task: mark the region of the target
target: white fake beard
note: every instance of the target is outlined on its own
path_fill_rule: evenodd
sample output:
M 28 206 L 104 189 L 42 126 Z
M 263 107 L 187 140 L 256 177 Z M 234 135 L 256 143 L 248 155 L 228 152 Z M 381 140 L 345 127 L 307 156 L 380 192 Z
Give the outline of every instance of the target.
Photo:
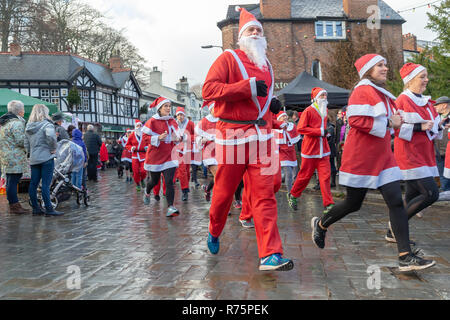
M 267 67 L 267 58 L 266 56 L 267 42 L 265 37 L 251 36 L 246 37 L 242 36 L 239 40 L 238 44 L 239 44 L 240 49 L 246 53 L 248 57 L 259 69 L 263 70 L 263 68 Z
M 323 115 L 327 113 L 327 107 L 328 103 L 327 99 L 317 99 L 317 103 L 321 112 Z
M 137 129 L 135 129 L 136 134 L 139 136 L 143 135 L 142 134 L 142 127 L 141 127 Z

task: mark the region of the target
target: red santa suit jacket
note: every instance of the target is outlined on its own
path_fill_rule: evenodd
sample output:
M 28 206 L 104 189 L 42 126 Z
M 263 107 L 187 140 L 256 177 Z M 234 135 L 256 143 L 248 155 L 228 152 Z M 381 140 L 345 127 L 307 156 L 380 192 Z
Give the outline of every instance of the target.
M 195 128 L 195 141 L 197 146 L 201 149 L 202 153 L 202 161 L 205 166 L 218 165 L 218 163 L 215 157 L 215 147 L 216 129 L 216 125 L 219 119 L 210 114 L 202 119 Z M 207 141 L 204 145 L 201 142 L 202 138 L 206 139 Z
M 128 137 L 125 135 L 120 138 L 119 142 L 122 146 L 124 148 L 121 157 L 121 161 L 124 162 L 132 162 L 132 153 L 126 148 L 127 140 L 128 142 Z
M 297 128 L 297 132 L 303 136 L 302 148 L 301 149 L 301 156 L 304 158 L 323 158 L 330 155 L 330 148 L 326 136 L 327 118 L 327 114 L 322 114 L 315 105 L 311 105 L 302 112 Z
M 180 137 L 178 133 L 178 127 L 177 123 L 173 117 L 169 116 L 162 117 L 157 114 L 148 120 L 143 128 L 143 133 L 149 143 L 149 147 L 146 154 L 144 167 L 146 171 L 156 172 L 160 172 L 170 168 L 177 167 L 179 166 L 177 151 L 174 150 L 176 143 L 172 140 L 172 135 Z M 165 132 L 169 133 L 163 141 L 159 141 L 159 136 Z
M 295 146 L 301 137 L 298 133 L 295 127 L 294 123 L 288 123 L 286 129 L 282 130 L 276 129 L 275 131 L 277 139 L 276 141 L 279 146 L 280 160 L 282 167 L 289 166 L 294 167 L 298 166 L 296 153 Z
M 396 105 L 399 110 L 405 122 L 399 130 L 396 130 L 396 136 L 394 142 L 394 152 L 395 158 L 403 174 L 404 180 L 410 180 L 440 176 L 437 168 L 434 148 L 434 138 L 442 139 L 443 130 L 439 131 L 440 116 L 435 110 L 428 97 L 417 97 L 408 89 L 400 95 L 396 101 Z M 434 121 L 434 127 L 429 131 L 413 132 L 414 124 L 427 122 L 428 121 Z
M 248 58 L 246 54 L 241 50 L 226 50 L 213 64 L 209 71 L 202 90 L 203 98 L 206 100 L 215 101 L 214 116 L 223 119 L 243 121 L 263 119 L 265 123 L 264 125 L 245 124 L 239 124 L 224 122 L 219 120 L 217 124 L 217 130 L 216 143 L 223 145 L 237 145 L 247 143 L 251 141 L 267 141 L 273 137 L 271 126 L 272 117 L 269 108 L 273 95 L 274 81 L 272 69 L 268 61 L 268 68 L 260 69 L 252 62 Z M 264 80 L 269 89 L 266 97 L 257 97 L 256 80 Z
M 391 134 L 394 130 L 387 130 L 388 120 L 395 111 L 394 96 L 386 90 L 377 86 L 367 79 L 363 79 L 355 88 L 349 99 L 347 110 L 347 115 L 350 128 L 345 144 L 345 148 L 342 155 L 341 167 L 339 174 L 339 183 L 348 187 L 376 189 L 386 184 L 403 179 L 402 175 L 394 157 L 391 147 Z
M 449 141 L 447 145 L 446 154 L 445 163 L 444 172 L 443 174 L 445 178 L 450 179 L 450 132 L 449 130 L 448 135 Z
M 136 159 L 140 162 L 141 162 L 145 161 L 145 157 L 148 143 L 145 139 L 143 134 L 142 133 L 140 137 L 135 133 L 137 132 L 132 132 L 127 141 L 126 145 L 126 149 L 132 152 L 132 159 Z M 135 147 L 133 152 L 132 149 L 133 147 Z
M 197 145 L 195 142 L 195 126 L 194 122 L 186 118 L 182 124 L 177 121 L 178 127 L 179 135 L 183 137 L 183 142 L 177 145 L 177 149 L 182 155 L 189 154 L 190 158 L 187 160 L 191 162 L 190 163 L 199 165 L 202 163 L 198 159 L 197 153 L 199 152 Z

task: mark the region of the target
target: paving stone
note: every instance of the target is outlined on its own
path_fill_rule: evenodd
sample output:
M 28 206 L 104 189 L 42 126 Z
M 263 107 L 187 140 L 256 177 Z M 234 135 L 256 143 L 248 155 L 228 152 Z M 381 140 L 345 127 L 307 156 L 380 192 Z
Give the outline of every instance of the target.
M 450 299 L 450 244 L 449 233 L 450 221 L 445 204 L 434 204 L 421 219 L 415 218 L 410 221 L 410 234 L 424 252 L 438 263 L 433 268 L 412 274 L 399 274 L 396 247 L 384 240 L 388 219 L 387 209 L 378 192 L 370 192 L 361 210 L 349 215 L 328 229 L 325 249 L 320 250 L 312 243 L 310 223 L 312 217 L 322 215 L 321 194 L 313 190 L 306 191 L 299 200 L 299 210 L 295 213 L 286 205 L 284 185 L 278 196 L 278 224 L 285 255 L 294 261 L 294 270 L 287 272 L 260 272 L 255 230 L 243 230 L 238 220 L 240 210 L 232 209 L 221 238 L 221 247 L 218 255 L 210 255 L 206 245 L 209 223 L 209 204 L 204 202 L 203 191 L 191 188 L 189 203 L 182 203 L 178 182 L 174 205 L 181 210 L 181 215 L 172 219 L 165 218 L 166 204 L 164 198 L 158 203 L 152 199 L 150 206 L 143 206 L 141 193 L 137 193 L 134 187 L 117 178 L 115 170 L 100 172 L 101 181 L 96 184 L 89 184 L 92 200 L 91 207 L 77 206 L 74 199 L 62 203 L 60 209 L 67 214 L 61 217 L 27 216 L 8 215 L 6 197 L 0 197 L 0 300 L 36 299 L 77 300 L 91 299 L 144 300 L 186 299 L 191 300 L 291 300 L 316 299 L 320 300 L 387 299 Z M 380 290 L 367 288 L 368 270 L 372 265 L 380 268 L 381 286 Z M 81 289 L 68 289 L 67 280 L 74 274 L 67 271 L 71 267 L 78 267 L 80 271 Z M 27 206 L 27 194 L 21 194 L 20 199 Z

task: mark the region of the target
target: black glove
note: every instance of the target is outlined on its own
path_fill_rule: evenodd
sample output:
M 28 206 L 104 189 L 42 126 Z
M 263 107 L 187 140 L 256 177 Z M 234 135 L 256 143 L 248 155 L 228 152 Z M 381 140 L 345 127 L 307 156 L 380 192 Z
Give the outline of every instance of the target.
M 273 97 L 270 106 L 270 111 L 275 114 L 278 114 L 280 111 L 282 107 L 281 102 L 275 97 Z
M 266 97 L 267 95 L 267 91 L 268 87 L 267 86 L 263 80 L 259 80 L 257 81 L 256 82 L 257 92 L 257 96 L 262 97 Z

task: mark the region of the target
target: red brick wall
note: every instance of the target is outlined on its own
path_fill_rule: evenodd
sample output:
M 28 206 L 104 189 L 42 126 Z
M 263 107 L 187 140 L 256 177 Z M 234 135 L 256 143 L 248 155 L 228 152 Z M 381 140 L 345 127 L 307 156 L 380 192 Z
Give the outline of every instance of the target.
M 417 51 L 417 37 L 411 34 L 407 34 L 405 35 L 404 35 L 402 40 L 403 42 L 403 48 L 404 50 Z
M 291 18 L 291 0 L 260 0 L 260 6 L 261 12 L 264 18 L 268 19 L 275 18 L 283 18 L 287 19 Z
M 330 59 L 330 55 L 337 42 L 332 41 L 316 41 L 314 22 L 263 22 L 264 31 L 268 44 L 268 57 L 274 69 L 275 77 L 277 84 L 281 82 L 288 83 L 304 71 L 311 73 L 311 67 L 314 60 L 319 60 L 321 65 L 323 80 L 327 82 L 325 65 Z M 382 25 L 382 30 L 367 30 L 366 23 L 351 23 L 351 25 L 346 24 L 346 29 L 351 30 L 352 37 L 354 41 L 358 41 L 356 35 L 359 29 L 364 30 L 366 35 L 371 36 L 376 43 L 381 43 L 385 51 L 390 44 L 394 47 L 396 61 L 403 61 L 402 40 L 402 29 L 401 25 Z M 230 24 L 222 29 L 224 49 L 231 48 L 236 48 L 238 29 L 237 25 L 231 26 Z

